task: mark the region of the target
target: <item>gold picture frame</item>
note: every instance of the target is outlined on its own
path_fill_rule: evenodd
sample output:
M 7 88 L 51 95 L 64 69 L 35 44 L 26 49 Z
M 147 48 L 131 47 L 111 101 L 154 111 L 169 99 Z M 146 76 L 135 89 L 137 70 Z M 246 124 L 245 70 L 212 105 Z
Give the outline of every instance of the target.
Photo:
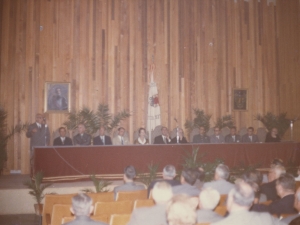
M 44 107 L 44 112 L 51 113 L 63 113 L 70 112 L 71 104 L 71 83 L 67 82 L 45 82 Z
M 248 89 L 234 88 L 233 91 L 233 96 L 232 94 L 233 101 L 232 99 L 233 105 L 233 110 L 236 111 L 247 111 L 248 109 Z

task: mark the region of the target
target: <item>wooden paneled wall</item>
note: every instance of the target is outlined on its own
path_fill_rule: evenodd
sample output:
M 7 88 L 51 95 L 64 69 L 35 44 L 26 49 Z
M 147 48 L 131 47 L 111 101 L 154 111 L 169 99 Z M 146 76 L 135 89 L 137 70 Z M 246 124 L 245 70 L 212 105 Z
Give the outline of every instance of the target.
M 256 128 L 262 125 L 253 119 L 254 114 L 270 111 L 275 113 L 287 111 L 290 118 L 300 114 L 300 106 L 297 101 L 300 94 L 300 56 L 300 0 L 294 0 L 122 0 L 1 0 L 0 5 L 0 58 L 0 102 L 9 112 L 8 122 L 9 126 L 14 125 L 21 121 L 34 121 L 35 113 L 44 111 L 44 81 L 70 82 L 72 87 L 71 98 L 72 109 L 80 110 L 84 105 L 96 110 L 98 103 L 107 103 L 113 113 L 125 109 L 129 109 L 133 116 L 121 125 L 128 129 L 132 139 L 133 131 L 146 125 L 148 82 L 148 69 L 151 62 L 156 65 L 155 80 L 158 85 L 163 124 L 172 129 L 176 126 L 174 118 L 177 118 L 182 128 L 186 119 L 193 117 L 193 108 L 200 108 L 213 115 L 211 126 L 220 115 L 230 114 L 234 116 L 237 127 L 253 126 Z M 23 135 L 16 136 L 9 143 L 7 169 L 21 169 L 22 173 L 29 173 L 29 140 Z M 245 112 L 232 111 L 232 88 L 247 88 L 249 92 L 249 110 Z M 66 119 L 65 114 L 47 114 L 51 130 L 57 129 Z M 295 126 L 295 139 L 300 140 L 300 121 Z

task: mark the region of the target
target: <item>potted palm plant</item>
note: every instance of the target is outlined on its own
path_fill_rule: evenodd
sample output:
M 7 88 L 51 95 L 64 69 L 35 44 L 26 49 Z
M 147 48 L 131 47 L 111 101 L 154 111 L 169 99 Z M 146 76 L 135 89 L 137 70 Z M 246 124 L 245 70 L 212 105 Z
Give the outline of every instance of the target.
M 48 187 L 52 185 L 51 183 L 45 184 L 43 185 L 41 184 L 44 176 L 42 172 L 39 172 L 35 174 L 32 179 L 28 180 L 23 182 L 24 185 L 30 189 L 29 194 L 33 196 L 36 201 L 36 204 L 34 204 L 35 212 L 38 215 L 42 215 L 43 208 L 43 204 L 41 204 L 42 201 L 45 195 L 44 192 L 44 190 Z

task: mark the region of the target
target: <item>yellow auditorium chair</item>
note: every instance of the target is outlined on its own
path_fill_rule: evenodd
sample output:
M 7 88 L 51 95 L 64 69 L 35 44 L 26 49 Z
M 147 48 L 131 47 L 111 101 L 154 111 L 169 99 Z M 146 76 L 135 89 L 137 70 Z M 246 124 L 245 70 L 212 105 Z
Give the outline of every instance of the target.
M 218 214 L 222 216 L 226 216 L 225 215 L 227 211 L 227 210 L 226 206 L 222 205 L 218 206 L 217 206 L 214 211 Z
M 131 214 L 112 214 L 110 220 L 109 225 L 127 225 L 130 220 Z
M 72 214 L 70 210 L 71 206 L 71 203 L 70 205 L 62 204 L 55 204 L 53 207 L 53 209 L 51 219 L 51 225 L 61 225 L 62 220 L 64 217 L 68 217 L 72 216 Z
M 134 202 L 132 201 L 115 201 L 113 202 L 97 202 L 95 205 L 94 216 L 104 215 L 121 214 L 131 214 L 133 209 L 133 206 Z
M 155 203 L 153 199 L 139 199 L 135 201 L 134 204 L 134 209 L 142 207 L 150 207 L 155 205 Z
M 122 191 L 117 193 L 116 201 L 134 201 L 140 199 L 148 199 L 147 194 L 148 194 L 146 188 L 145 190 L 131 191 Z
M 110 220 L 110 216 L 108 215 L 101 215 L 99 216 L 91 216 L 90 218 L 93 220 L 106 223 L 108 224 Z M 75 216 L 71 216 L 73 217 L 64 217 L 62 220 L 61 224 L 62 224 L 73 221 L 75 218 Z

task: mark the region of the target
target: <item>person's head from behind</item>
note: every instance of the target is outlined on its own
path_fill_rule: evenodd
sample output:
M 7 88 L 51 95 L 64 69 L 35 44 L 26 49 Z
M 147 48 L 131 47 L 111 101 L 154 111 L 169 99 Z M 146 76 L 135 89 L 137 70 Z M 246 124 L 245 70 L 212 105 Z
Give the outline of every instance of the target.
M 139 134 L 139 137 L 144 138 L 145 138 L 146 134 L 146 130 L 143 128 L 139 128 L 139 132 L 138 130 Z
M 252 127 L 248 127 L 247 132 L 248 135 L 251 136 L 252 136 L 254 132 L 254 128 Z
M 133 181 L 133 179 L 134 179 L 136 175 L 136 171 L 134 167 L 135 166 L 130 165 L 126 167 L 125 166 L 124 173 L 124 181 L 127 182 Z
M 181 174 L 181 178 L 180 180 L 182 184 L 185 184 L 194 185 L 197 179 L 197 175 L 194 170 L 195 169 L 191 169 L 187 168 L 183 170 Z
M 59 130 L 60 137 L 65 137 L 66 135 L 66 131 L 65 127 L 60 127 Z
M 78 216 L 88 216 L 92 213 L 93 209 L 92 200 L 88 195 L 81 193 L 82 194 L 78 194 L 72 198 L 72 205 L 71 209 L 70 209 L 73 214 L 77 217 Z
M 250 171 L 248 172 L 247 172 L 242 175 L 242 179 L 247 183 L 253 188 L 254 192 L 258 192 L 259 190 L 259 186 L 261 185 L 262 181 L 262 177 L 260 172 L 258 171 Z
M 276 166 L 280 166 L 284 167 L 284 165 L 283 160 L 278 158 L 274 158 L 271 162 L 270 166 L 271 168 Z
M 120 136 L 124 136 L 125 130 L 123 127 L 119 127 L 121 128 L 118 128 L 118 135 Z
M 234 188 L 230 191 L 228 195 L 227 206 L 227 210 L 230 212 L 237 210 L 241 210 L 242 209 L 247 210 L 252 206 L 254 199 L 254 192 L 251 186 L 245 182 L 242 181 L 242 182 L 237 183 Z
M 154 186 L 152 190 L 152 196 L 156 204 L 165 204 L 171 200 L 173 196 L 172 188 L 171 185 L 166 182 L 157 182 Z
M 230 128 L 230 132 L 231 136 L 235 136 L 236 134 L 236 127 L 234 126 Z
M 294 177 L 290 174 L 287 173 L 283 174 L 277 179 L 276 184 L 276 189 L 278 196 L 280 196 L 282 198 L 289 194 L 294 194 L 294 192 L 296 185 Z
M 175 178 L 176 174 L 176 170 L 174 166 L 172 165 L 166 165 L 163 170 L 163 179 L 169 180 L 173 180 Z
M 199 168 L 195 168 L 194 170 L 196 174 L 197 179 L 201 182 L 203 182 L 205 178 L 205 172 L 203 168 L 201 167 L 197 167 Z
M 84 124 L 82 123 L 81 122 L 78 126 L 78 131 L 81 135 L 82 134 L 85 132 L 85 128 L 86 129 Z
M 215 177 L 214 175 L 215 180 L 222 180 L 220 179 L 226 180 L 228 179 L 230 174 L 229 169 L 226 165 L 222 164 L 219 164 L 216 168 L 215 173 Z
M 204 126 L 200 126 L 199 129 L 199 133 L 200 135 L 204 135 L 205 134 L 205 130 Z
M 203 189 L 199 195 L 199 205 L 200 209 L 206 209 L 213 210 L 218 204 L 220 200 L 220 193 L 216 190 L 209 187 L 210 188 L 207 188 Z
M 191 198 L 185 195 L 177 195 L 172 198 L 172 199 L 169 204 L 167 210 L 167 216 L 168 224 L 171 225 L 192 225 L 196 224 L 196 220 L 197 216 L 196 213 L 196 209 L 197 205 L 194 204 Z

